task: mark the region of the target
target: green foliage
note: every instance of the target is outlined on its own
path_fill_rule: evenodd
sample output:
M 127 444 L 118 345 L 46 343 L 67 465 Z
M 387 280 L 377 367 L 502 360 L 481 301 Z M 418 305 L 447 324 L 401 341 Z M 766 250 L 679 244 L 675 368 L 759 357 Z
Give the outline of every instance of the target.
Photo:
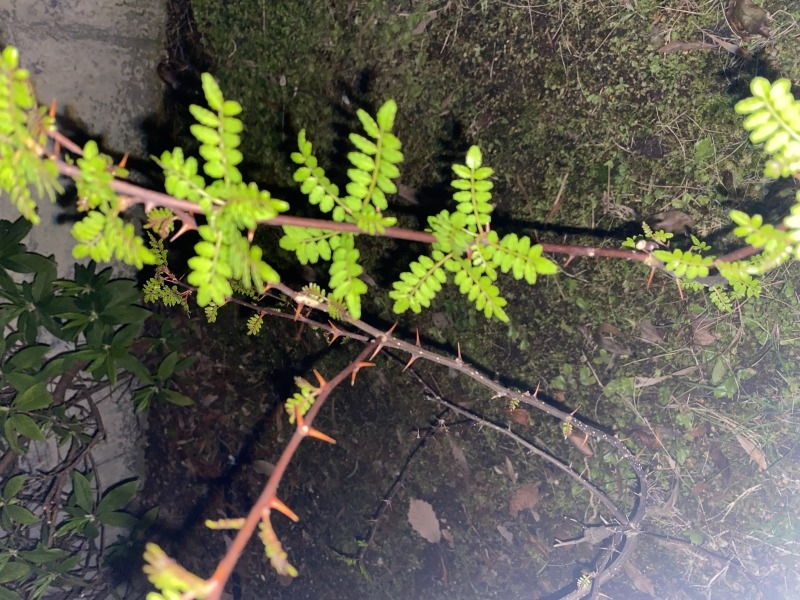
M 258 313 L 260 314 L 255 314 L 250 317 L 247 322 L 247 335 L 256 335 L 260 332 L 263 322 L 264 313 Z
M 800 172 L 800 104 L 791 93 L 791 82 L 787 79 L 780 79 L 772 83 L 762 77 L 755 77 L 751 83 L 752 96 L 737 103 L 735 109 L 738 114 L 748 115 L 743 124 L 744 128 L 750 132 L 750 139 L 755 144 L 764 144 L 764 152 L 770 156 L 764 170 L 766 176 L 772 178 L 795 176 Z M 743 266 L 748 274 L 754 275 L 766 272 L 780 265 L 791 257 L 800 258 L 800 192 L 796 194 L 797 201 L 791 210 L 791 214 L 783 221 L 787 231 L 779 230 L 763 221 L 760 215 L 750 216 L 735 210 L 731 214 L 731 218 L 738 226 L 733 232 L 750 244 L 763 250 L 758 260 L 753 260 Z
M 301 377 L 295 377 L 295 383 L 300 390 L 285 402 L 285 408 L 289 416 L 290 423 L 295 424 L 296 412 L 298 409 L 301 415 L 305 415 L 314 403 L 318 389 Z
M 410 264 L 410 271 L 400 274 L 400 280 L 394 283 L 390 296 L 394 301 L 394 312 L 401 313 L 409 309 L 417 313 L 428 306 L 447 280 L 447 272 L 454 273 L 454 282 L 462 293 L 488 318 L 494 316 L 505 322 L 509 319 L 503 308 L 507 304 L 495 283 L 498 269 L 504 273 L 510 273 L 517 280 L 524 279 L 530 284 L 534 284 L 538 276 L 557 273 L 557 264 L 542 256 L 542 246 L 532 243 L 529 237 L 509 234 L 501 238 L 490 228 L 492 207 L 490 203 L 493 184 L 488 180 L 493 173 L 492 169 L 482 166 L 482 157 L 477 145 L 468 150 L 464 165 L 452 165 L 455 176 L 452 185 L 456 190 L 453 197 L 457 204 L 455 213 L 443 211 L 429 219 L 430 230 L 436 239 L 430 256 L 423 256 Z
M 78 259 L 89 256 L 93 261 L 108 262 L 114 256 L 119 260 L 140 269 L 146 264 L 154 264 L 155 258 L 136 233 L 132 224 L 124 222 L 120 214 L 123 206 L 118 200 L 112 186 L 115 177 L 127 177 L 127 172 L 123 169 L 114 167 L 109 156 L 100 153 L 96 142 L 90 140 L 84 147 L 82 156 L 76 161 L 80 171 L 75 180 L 79 199 L 78 209 L 88 214 L 73 226 L 72 234 L 78 243 L 73 249 L 73 256 Z
M 169 388 L 177 373 L 187 369 L 196 361 L 194 356 L 182 358 L 178 351 L 173 351 L 162 359 L 154 374 L 146 370 L 137 374 L 138 381 L 144 385 L 134 390 L 132 398 L 137 415 L 149 408 L 153 401 L 164 401 L 179 406 L 189 406 L 193 404 L 192 398 Z
M 212 303 L 221 307 L 233 293 L 233 285 L 238 284 L 247 289 L 261 291 L 266 284 L 279 282 L 279 275 L 263 260 L 261 248 L 251 245 L 252 233 L 259 222 L 271 219 L 288 209 L 288 203 L 272 197 L 253 183 L 245 183 L 237 166 L 243 159 L 238 147 L 243 126 L 238 116 L 242 109 L 236 101 L 225 100 L 214 78 L 205 73 L 202 78 L 203 88 L 209 108 L 193 105 L 190 110 L 197 122 L 191 126 L 191 132 L 200 143 L 199 153 L 204 160 L 203 170 L 210 184 L 199 174 L 199 164 L 194 157 L 185 158 L 181 148 L 164 152 L 156 162 L 164 169 L 166 190 L 171 195 L 198 204 L 198 210 L 206 215 L 207 223 L 197 228 L 201 239 L 195 246 L 196 255 L 189 260 L 190 273 L 186 280 L 197 288 L 197 303 L 204 307 Z M 163 210 L 148 216 L 150 226 L 165 235 L 160 224 L 169 219 Z M 248 236 L 243 235 L 242 230 L 248 230 Z
M 764 152 L 772 156 L 765 168 L 765 176 L 772 178 L 787 177 L 800 172 L 800 103 L 796 101 L 791 93 L 791 82 L 787 79 L 780 79 L 772 83 L 761 77 L 755 77 L 751 83 L 751 97 L 737 103 L 735 107 L 736 112 L 743 115 L 748 115 L 743 124 L 744 128 L 750 132 L 750 139 L 753 144 L 764 144 Z
M 150 373 L 132 344 L 146 345 L 148 340 L 141 337 L 144 321 L 151 314 L 139 305 L 140 294 L 132 280 L 113 279 L 110 267 L 99 271 L 94 263 L 76 265 L 73 279 L 56 279 L 56 265 L 53 259 L 28 251 L 22 241 L 32 224 L 21 218 L 14 222 L 0 221 L 0 322 L 4 328 L 0 343 L 0 397 L 0 455 L 25 454 L 30 441 L 52 440 L 78 454 L 90 443 L 98 427 L 91 416 L 66 411 L 71 401 L 65 394 L 77 367 L 95 380 L 97 386 L 107 387 L 133 374 L 142 382 L 157 382 L 163 394 L 173 394 L 169 388 L 174 372 L 185 366 L 173 349 L 158 365 L 155 373 Z M 5 533 L 0 542 L 0 598 L 41 598 L 56 588 L 80 588 L 88 585 L 80 578 L 86 570 L 82 560 L 91 557 L 90 564 L 97 564 L 97 548 L 89 541 L 98 536 L 104 526 L 125 527 L 140 526 L 139 520 L 122 510 L 135 493 L 136 482 L 128 482 L 107 490 L 98 489 L 91 472 L 70 471 L 70 464 L 62 465 L 49 474 L 31 477 L 11 471 L 0 489 L 0 525 Z M 66 503 L 58 496 L 52 513 L 42 510 L 43 503 L 54 501 L 47 495 L 50 489 L 60 489 L 68 478 L 73 486 Z M 81 392 L 91 395 L 94 391 L 87 376 L 81 378 Z M 39 343 L 43 329 L 56 339 L 50 343 Z M 48 514 L 59 514 L 60 523 L 52 524 L 46 520 Z M 174 337 L 168 330 L 161 335 Z
M 71 474 L 72 492 L 64 510 L 67 516 L 56 530 L 55 537 L 61 537 L 73 533 L 77 533 L 89 539 L 96 539 L 99 535 L 98 524 L 116 527 L 133 528 L 139 520 L 122 510 L 133 498 L 137 488 L 137 481 L 131 481 L 117 486 L 107 491 L 99 502 L 96 502 L 90 478 L 77 471 L 73 470 Z
M 396 104 L 390 100 L 379 109 L 375 119 L 361 109 L 357 114 L 367 137 L 354 133 L 348 138 L 357 149 L 346 156 L 352 167 L 346 171 L 349 181 L 345 187 L 347 195 L 340 197 L 339 188 L 329 180 L 314 154 L 312 144 L 306 138 L 304 129 L 298 136 L 298 151 L 291 154 L 292 161 L 299 166 L 293 177 L 311 204 L 319 207 L 322 212 L 330 213 L 335 222 L 354 224 L 367 235 L 378 235 L 396 223 L 396 219 L 382 214 L 388 207 L 386 195 L 397 193 L 397 187 L 393 180 L 399 176 L 398 164 L 403 160 L 400 140 L 391 133 L 397 109 Z M 368 290 L 367 285 L 359 278 L 364 269 L 358 264 L 359 252 L 355 247 L 355 234 L 341 232 L 333 233 L 314 228 L 284 226 L 284 235 L 280 242 L 281 248 L 295 252 L 301 264 L 315 264 L 319 259 L 332 260 L 330 271 L 331 298 L 344 303 L 353 318 L 361 318 L 361 298 Z
M 35 200 L 31 196 L 31 185 L 39 196 L 55 200 L 55 194 L 64 190 L 57 181 L 58 173 L 55 163 L 41 160 L 47 144 L 47 134 L 54 126 L 54 120 L 47 115 L 46 109 L 38 107 L 29 78 L 29 71 L 19 68 L 18 49 L 9 46 L 3 49 L 0 59 L 0 158 L 0 190 L 7 193 L 12 203 L 26 219 L 35 224 L 39 223 Z
M 695 278 L 708 276 L 709 270 L 713 263 L 713 258 L 705 256 L 689 251 L 685 252 L 677 248 L 671 251 L 661 250 L 656 250 L 652 253 L 655 257 L 664 262 L 667 270 L 675 274 L 675 276 L 680 278 L 684 277 L 690 280 Z

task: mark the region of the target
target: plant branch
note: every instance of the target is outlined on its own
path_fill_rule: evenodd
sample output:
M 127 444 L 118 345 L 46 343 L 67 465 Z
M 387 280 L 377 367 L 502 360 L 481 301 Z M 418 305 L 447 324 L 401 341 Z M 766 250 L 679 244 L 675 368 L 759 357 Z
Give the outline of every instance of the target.
M 302 441 L 306 436 L 316 416 L 330 393 L 347 377 L 359 370 L 363 365 L 365 358 L 373 352 L 377 344 L 374 342 L 367 345 L 351 363 L 331 380 L 321 385 L 314 404 L 304 418 L 304 427 L 299 420 L 296 429 L 280 457 L 261 494 L 252 508 L 220 563 L 210 579 L 211 584 L 207 598 L 211 600 L 219 600 L 224 586 L 231 574 L 247 543 L 261 520 L 268 518 L 273 502 L 277 499 L 276 492 L 282 478 L 294 454 Z

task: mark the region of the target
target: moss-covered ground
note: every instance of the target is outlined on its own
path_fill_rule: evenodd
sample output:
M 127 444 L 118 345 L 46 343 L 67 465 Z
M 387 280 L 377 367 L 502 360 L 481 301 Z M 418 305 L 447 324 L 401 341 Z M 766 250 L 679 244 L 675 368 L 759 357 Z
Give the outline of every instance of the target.
M 401 226 L 422 227 L 425 217 L 449 205 L 449 169 L 475 143 L 496 172 L 494 228 L 557 242 L 616 247 L 643 217 L 664 210 L 681 210 L 695 220 L 694 232 L 720 250 L 730 244 L 727 212 L 735 207 L 779 219 L 794 186 L 762 181 L 760 151 L 749 145 L 733 108 L 755 74 L 799 80 L 798 1 L 772 8 L 771 36 L 742 40 L 731 32 L 722 1 L 604 0 L 592 2 L 465 0 L 194 1 L 192 24 L 182 3 L 175 3 L 173 34 L 193 32 L 193 46 L 176 59 L 202 53 L 227 96 L 244 105 L 246 175 L 292 203 L 294 213 L 314 215 L 293 185 L 290 155 L 302 127 L 334 179 L 343 177 L 348 132 L 357 127 L 356 108 L 372 111 L 390 97 L 400 106 L 396 130 L 404 145 L 403 184 L 412 189 L 395 203 Z M 387 328 L 397 317 L 399 334 L 444 352 L 461 351 L 464 360 L 513 387 L 544 392 L 625 439 L 650 471 L 653 496 L 631 567 L 603 590 L 610 598 L 790 598 L 800 594 L 798 507 L 800 503 L 800 420 L 798 415 L 800 327 L 796 264 L 767 277 L 761 295 L 720 314 L 703 293 L 680 292 L 670 277 L 658 273 L 648 288 L 646 268 L 607 260 L 575 259 L 532 287 L 512 281 L 501 282 L 511 324 L 489 322 L 452 288 L 442 293 L 427 313 L 394 317 L 385 291 L 422 248 L 379 240 L 363 241 L 364 269 L 375 283 L 364 319 Z M 338 389 L 317 425 L 339 441 L 334 448 L 315 442 L 304 443 L 281 487 L 281 497 L 302 518 L 298 524 L 278 520 L 277 532 L 301 575 L 293 581 L 278 579 L 254 541 L 238 569 L 235 596 L 243 598 L 553 598 L 592 569 L 597 549 L 586 544 L 553 548 L 554 540 L 580 537 L 581 525 L 607 517 L 587 493 L 501 435 L 444 413 L 395 362 L 379 356 L 376 369 L 362 370 L 354 386 Z M 199 312 L 177 322 L 200 360 L 184 390 L 198 401 L 192 409 L 160 405 L 152 410 L 150 499 L 161 506 L 160 539 L 187 567 L 207 576 L 225 550 L 225 535 L 202 529 L 202 520 L 246 513 L 291 432 L 280 403 L 293 392 L 293 376 L 334 375 L 358 352 L 355 342 L 329 345 L 321 333 L 289 321 L 269 322 L 258 338 L 243 335 L 247 313 L 227 307 L 210 327 Z M 556 454 L 624 505 L 630 502 L 627 473 L 609 447 L 596 446 L 588 458 L 564 440 L 557 422 L 532 412 L 526 426 L 505 401 L 446 371 L 415 364 L 443 395 L 510 427 Z M 436 545 L 422 539 L 407 522 L 410 499 L 429 501 L 448 536 Z M 276 249 L 277 232 L 265 230 L 260 239 L 293 283 L 309 277 Z M 539 504 L 512 517 L 509 502 L 521 485 L 539 482 Z M 590 341 L 595 333 L 612 331 L 631 353 L 614 357 Z M 381 517 L 360 567 L 353 563 L 380 510 Z M 403 485 L 384 511 L 381 505 L 402 471 Z M 749 441 L 765 456 L 764 470 L 744 450 Z M 437 432 L 414 454 L 432 426 Z

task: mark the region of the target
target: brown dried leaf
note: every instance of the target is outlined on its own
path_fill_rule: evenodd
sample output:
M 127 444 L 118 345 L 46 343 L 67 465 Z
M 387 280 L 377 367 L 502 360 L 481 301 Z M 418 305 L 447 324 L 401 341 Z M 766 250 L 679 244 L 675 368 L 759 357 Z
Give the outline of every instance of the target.
M 509 415 L 513 421 L 523 426 L 527 427 L 529 424 L 530 415 L 529 411 L 523 408 L 517 408 L 508 411 Z
M 430 11 L 427 15 L 412 31 L 412 35 L 420 35 L 425 32 L 426 28 L 437 16 L 437 11 Z
M 656 450 L 663 449 L 662 428 L 656 425 L 653 429 L 643 427 L 637 428 L 632 431 L 632 435 L 637 442 L 649 449 Z
M 466 455 L 459 445 L 455 442 L 452 436 L 446 436 L 450 445 L 452 454 L 457 466 L 464 476 L 464 477 L 468 478 L 470 474 L 468 462 Z
M 442 531 L 442 538 L 447 542 L 451 549 L 455 548 L 454 547 L 454 536 L 451 531 L 446 529 Z
M 593 452 L 589 444 L 590 436 L 584 432 L 576 430 L 572 430 L 567 438 L 578 450 L 583 456 L 588 457 L 593 456 Z
M 651 215 L 644 220 L 652 230 L 656 231 L 661 230 L 675 234 L 683 234 L 690 230 L 694 227 L 694 220 L 687 214 L 678 210 L 669 210 Z
M 695 439 L 701 438 L 706 436 L 709 432 L 709 427 L 708 423 L 704 423 L 700 425 L 690 429 L 685 433 Z
M 709 330 L 714 322 L 709 318 L 700 317 L 693 320 L 691 325 L 693 333 L 693 344 L 697 346 L 705 346 L 713 344 L 717 340 L 717 336 Z
M 616 326 L 610 323 L 603 323 L 596 327 L 596 334 L 601 335 L 613 336 L 620 337 L 622 334 L 621 330 Z
M 711 40 L 717 44 L 722 48 L 735 56 L 741 56 L 742 52 L 741 48 L 737 44 L 733 44 L 710 33 L 706 32 L 706 34 Z
M 655 597 L 655 590 L 652 582 L 630 561 L 626 561 L 623 568 L 636 589 L 644 593 Z
M 664 343 L 664 339 L 656 327 L 648 320 L 642 320 L 638 326 L 641 339 L 646 342 L 654 344 L 660 344 Z
M 517 474 L 510 459 L 506 455 L 505 460 L 506 471 L 510 479 L 515 483 L 517 482 Z
M 758 448 L 756 444 L 742 434 L 735 434 L 738 442 L 748 455 L 752 461 L 756 462 L 760 470 L 766 470 L 767 468 L 766 458 L 763 452 Z
M 252 461 L 251 466 L 255 472 L 264 475 L 268 477 L 274 472 L 275 468 L 274 464 L 265 460 L 256 459 Z
M 441 531 L 439 522 L 430 503 L 416 499 L 411 499 L 408 514 L 408 520 L 414 530 L 422 537 L 431 543 L 438 543 L 441 539 Z
M 517 489 L 509 501 L 509 512 L 512 518 L 516 518 L 522 510 L 529 509 L 534 509 L 539 500 L 539 490 L 540 482 L 535 482 L 524 485 Z

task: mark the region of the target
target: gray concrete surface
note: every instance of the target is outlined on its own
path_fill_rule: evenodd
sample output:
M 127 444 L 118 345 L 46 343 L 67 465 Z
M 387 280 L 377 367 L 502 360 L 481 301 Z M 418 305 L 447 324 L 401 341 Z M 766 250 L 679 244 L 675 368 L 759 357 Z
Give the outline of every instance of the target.
M 22 65 L 30 70 L 40 102 L 48 105 L 55 97 L 60 113 L 83 125 L 91 136 L 101 136 L 106 148 L 140 157 L 143 153 L 143 137 L 139 127 L 143 118 L 155 112 L 160 104 L 162 85 L 156 74 L 156 65 L 163 57 L 163 40 L 166 18 L 165 0 L 0 0 L 0 44 L 19 48 Z M 103 487 L 140 474 L 135 471 L 143 462 L 142 428 L 134 413 L 129 390 L 118 390 L 97 399 L 107 434 L 107 443 L 92 449 Z M 29 241 L 29 249 L 57 258 L 60 276 L 68 275 L 74 263 L 71 253 L 73 244 L 68 225 L 55 224 L 61 209 L 45 201 L 40 203 L 41 225 L 34 228 Z M 33 448 L 29 460 L 41 468 L 58 461 L 60 457 L 55 444 L 39 444 Z M 0 218 L 15 220 L 18 215 L 6 198 L 0 198 Z

